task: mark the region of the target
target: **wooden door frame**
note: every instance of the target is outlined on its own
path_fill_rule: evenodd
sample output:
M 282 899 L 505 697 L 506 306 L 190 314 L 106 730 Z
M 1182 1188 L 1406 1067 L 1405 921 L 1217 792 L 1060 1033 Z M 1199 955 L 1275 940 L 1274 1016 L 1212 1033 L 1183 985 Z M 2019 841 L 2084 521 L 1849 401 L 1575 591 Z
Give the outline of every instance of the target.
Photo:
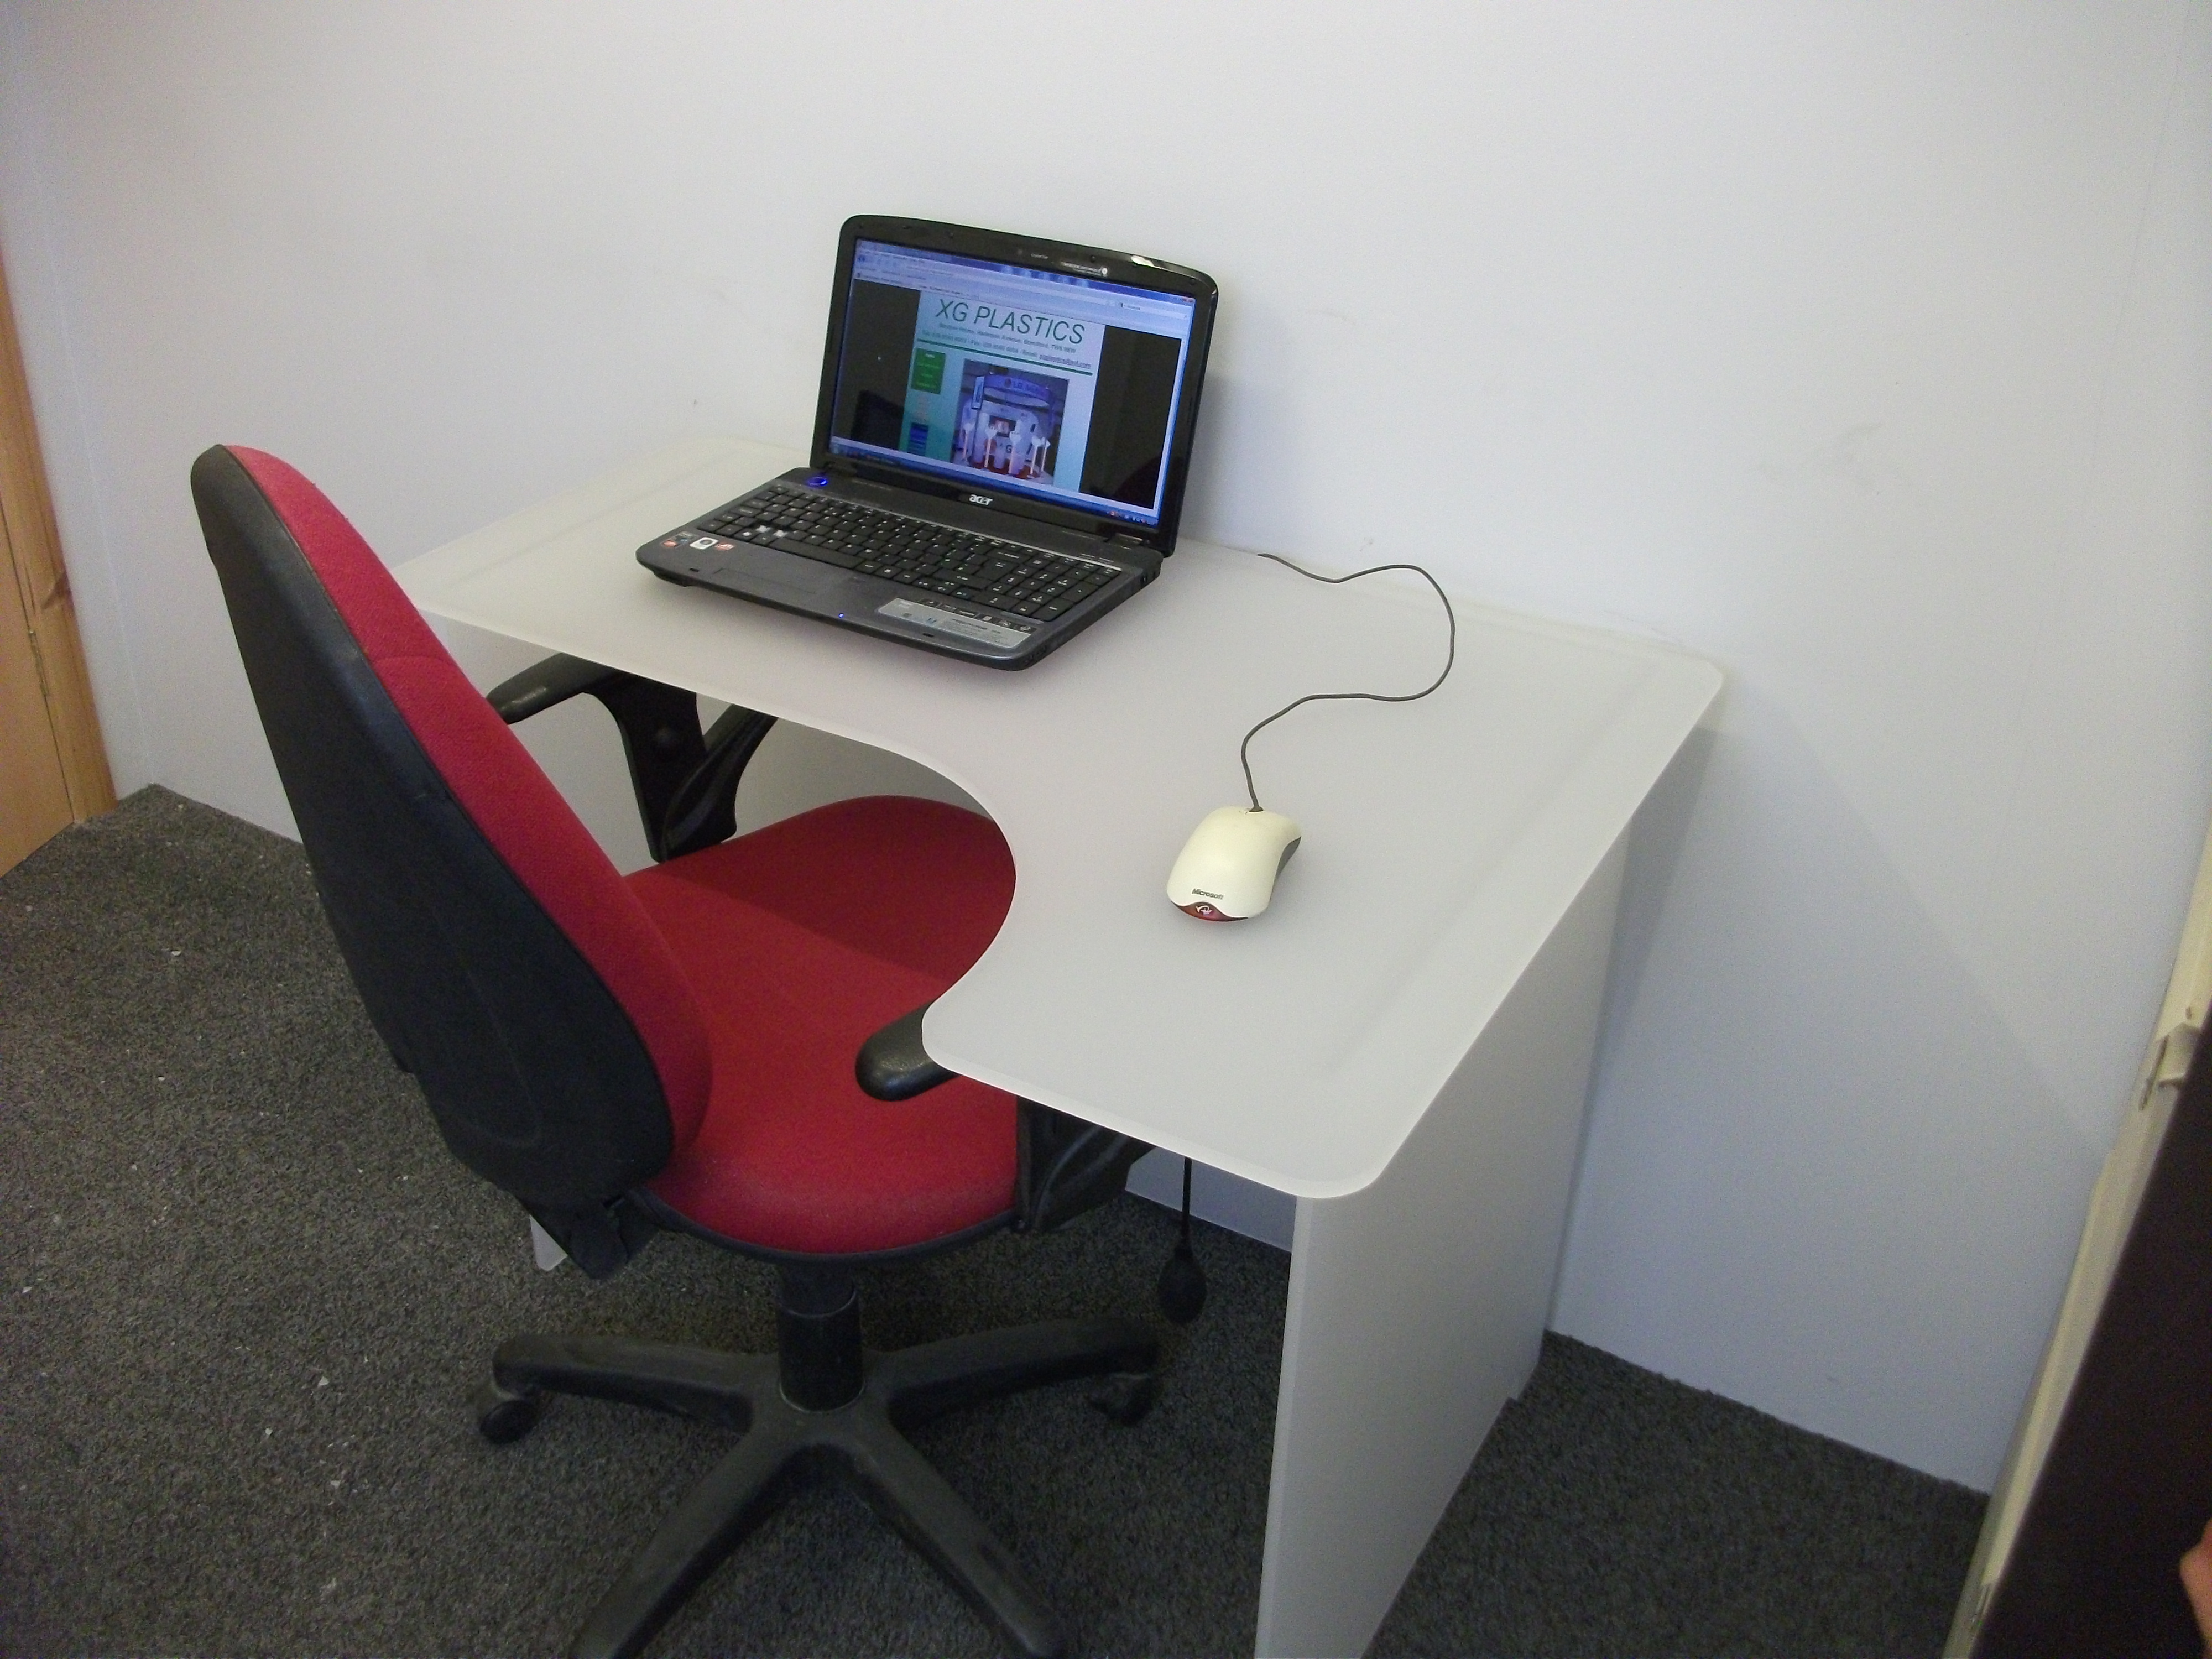
M 4 268 L 0 265 L 0 534 L 4 534 L 25 623 L 28 630 L 72 816 L 78 822 L 112 809 L 116 802 L 46 480 Z

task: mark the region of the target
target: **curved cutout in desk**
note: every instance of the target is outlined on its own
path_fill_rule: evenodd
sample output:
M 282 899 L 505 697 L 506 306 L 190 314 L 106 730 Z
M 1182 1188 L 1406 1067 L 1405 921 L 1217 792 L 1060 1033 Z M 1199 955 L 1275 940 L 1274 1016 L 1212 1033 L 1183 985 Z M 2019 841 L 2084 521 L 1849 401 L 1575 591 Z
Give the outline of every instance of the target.
M 1306 838 L 1265 915 L 1232 927 L 1196 923 L 1165 902 L 1161 884 L 1178 848 L 1205 811 L 1242 798 L 1236 744 L 1252 722 L 1304 691 L 1414 689 L 1432 676 L 1444 634 L 1432 592 L 1413 578 L 1323 587 L 1248 555 L 1185 540 L 1158 582 L 1032 670 L 994 672 L 655 579 L 634 562 L 638 544 L 804 459 L 743 441 L 700 441 L 650 457 L 398 567 L 398 581 L 425 612 L 615 665 L 900 753 L 947 775 L 992 812 L 1015 854 L 1018 892 L 1000 935 L 927 1019 L 928 1050 L 945 1066 L 1282 1190 L 1318 1199 L 1357 1192 L 1379 1176 L 1601 863 L 1721 687 L 1712 665 L 1652 643 L 1460 605 L 1459 665 L 1443 689 L 1423 702 L 1310 704 L 1254 742 L 1261 799 L 1299 820 Z

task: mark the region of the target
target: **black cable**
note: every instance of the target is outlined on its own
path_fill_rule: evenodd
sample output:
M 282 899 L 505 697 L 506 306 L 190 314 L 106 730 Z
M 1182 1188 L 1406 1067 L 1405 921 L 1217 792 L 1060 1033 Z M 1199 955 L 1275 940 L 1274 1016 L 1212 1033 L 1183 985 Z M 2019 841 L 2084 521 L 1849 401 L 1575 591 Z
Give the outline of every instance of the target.
M 1331 585 L 1338 585 L 1384 571 L 1406 569 L 1421 575 L 1437 592 L 1447 615 L 1449 635 L 1446 663 L 1434 682 L 1421 690 L 1407 694 L 1392 695 L 1360 691 L 1307 694 L 1256 723 L 1245 735 L 1240 746 L 1240 759 L 1253 811 L 1261 811 L 1249 759 L 1249 745 L 1260 731 L 1309 702 L 1332 700 L 1365 700 L 1393 703 L 1413 702 L 1431 695 L 1444 683 L 1455 662 L 1456 617 L 1448 597 L 1432 574 L 1417 564 L 1399 562 L 1378 565 L 1334 578 L 1314 573 L 1282 556 L 1265 552 L 1255 555 L 1282 565 L 1305 578 Z
M 1173 1322 L 1179 1325 L 1190 1323 L 1201 1311 L 1206 1297 L 1206 1280 L 1192 1249 L 1190 1212 L 1193 1164 L 1187 1157 L 1183 1161 L 1182 1191 L 1180 1237 L 1160 1276 L 1157 1294 L 1164 1313 Z

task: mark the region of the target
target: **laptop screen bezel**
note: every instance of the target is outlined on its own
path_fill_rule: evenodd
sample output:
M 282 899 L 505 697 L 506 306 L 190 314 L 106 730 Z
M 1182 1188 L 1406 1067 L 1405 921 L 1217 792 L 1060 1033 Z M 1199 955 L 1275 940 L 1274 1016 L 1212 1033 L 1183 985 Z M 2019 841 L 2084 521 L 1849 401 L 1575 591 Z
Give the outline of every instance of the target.
M 815 471 L 885 484 L 1006 515 L 1100 536 L 1135 540 L 1166 556 L 1176 545 L 1218 295 L 1217 285 L 1202 272 L 1142 256 L 945 223 L 873 216 L 848 218 L 841 231 L 811 459 Z M 831 450 L 832 428 L 857 247 L 864 240 L 1098 280 L 1194 301 L 1182 374 L 1168 434 L 1158 525 L 1151 526 L 1007 491 L 980 491 L 971 484 Z M 985 492 L 991 496 L 987 507 L 975 498 Z

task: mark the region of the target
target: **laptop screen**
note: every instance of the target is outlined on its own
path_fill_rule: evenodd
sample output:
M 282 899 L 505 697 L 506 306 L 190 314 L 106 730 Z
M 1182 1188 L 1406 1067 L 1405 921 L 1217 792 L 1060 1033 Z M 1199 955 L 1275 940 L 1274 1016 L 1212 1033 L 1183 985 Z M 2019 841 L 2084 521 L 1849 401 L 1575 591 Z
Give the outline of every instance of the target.
M 1169 444 L 1184 381 L 1196 305 L 1192 299 L 1099 280 L 863 239 L 856 244 L 829 434 L 831 453 L 953 482 L 969 483 L 1150 528 L 1160 524 Z

